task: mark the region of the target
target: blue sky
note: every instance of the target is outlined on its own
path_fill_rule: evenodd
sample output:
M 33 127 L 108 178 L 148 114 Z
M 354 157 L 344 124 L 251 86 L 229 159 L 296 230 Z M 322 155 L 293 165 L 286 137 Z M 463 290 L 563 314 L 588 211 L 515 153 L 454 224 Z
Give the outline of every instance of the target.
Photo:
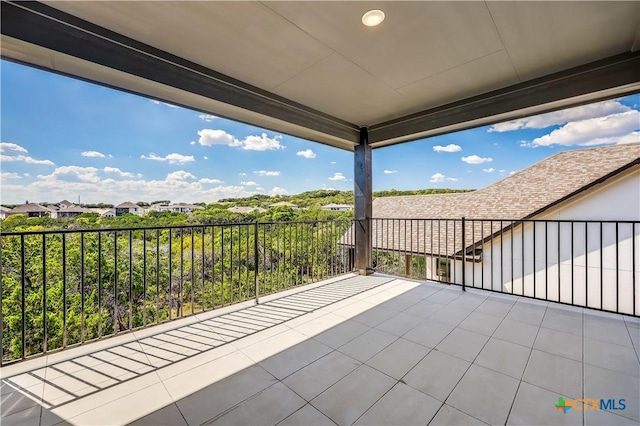
M 291 194 L 322 188 L 352 190 L 353 155 L 349 152 L 171 105 L 8 62 L 1 61 L 1 204 L 63 200 L 113 203 L 167 199 L 176 202 L 211 202 L 221 198 L 255 194 Z M 373 190 L 432 188 L 481 188 L 562 150 L 640 141 L 640 94 L 628 97 L 375 150 L 373 154 Z

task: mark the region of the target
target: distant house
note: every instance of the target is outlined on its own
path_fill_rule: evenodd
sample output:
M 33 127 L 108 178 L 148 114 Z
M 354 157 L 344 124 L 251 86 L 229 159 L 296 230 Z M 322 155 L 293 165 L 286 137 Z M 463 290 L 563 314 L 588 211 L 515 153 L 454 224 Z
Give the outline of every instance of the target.
M 190 213 L 196 210 L 204 210 L 204 207 L 198 205 L 182 203 L 171 204 L 165 203 L 157 203 L 159 204 L 154 204 L 150 206 L 150 210 L 161 212 L 167 211 L 171 212 L 182 213 Z
M 321 210 L 334 211 L 350 211 L 354 208 L 353 207 L 352 205 L 342 204 L 329 203 L 320 207 Z
M 618 300 L 617 289 L 631 288 L 633 277 L 633 246 L 637 258 L 640 250 L 640 175 L 640 143 L 562 152 L 475 192 L 375 198 L 372 207 L 372 246 L 375 254 L 395 254 L 406 267 L 405 274 L 410 275 L 415 260 L 420 259 L 427 278 L 460 283 L 464 266 L 467 285 L 539 297 L 543 293 L 549 299 L 577 303 L 614 311 L 618 302 L 620 312 L 631 312 L 633 300 Z M 341 243 L 352 247 L 352 234 L 346 234 Z M 462 242 L 461 217 L 466 217 L 465 238 Z M 586 223 L 590 221 L 629 221 L 625 223 Z M 537 224 L 518 220 L 549 220 Z M 640 307 L 640 290 L 635 304 Z
M 29 203 L 18 206 L 11 210 L 5 213 L 5 216 L 20 214 L 30 217 L 51 217 L 54 213 L 56 211 L 51 209 L 35 203 Z
M 5 219 L 6 217 L 6 215 L 11 209 L 8 208 L 3 206 L 0 206 L 0 219 Z
M 295 204 L 288 202 L 284 201 L 280 201 L 282 202 L 279 202 L 269 205 L 270 208 L 277 207 L 288 207 L 294 209 L 292 210 L 297 210 L 298 208 L 299 207 Z
M 266 209 L 259 207 L 249 207 L 235 206 L 227 209 L 229 211 L 234 213 L 245 214 L 255 212 L 259 213 L 263 213 L 266 212 Z
M 133 214 L 140 216 L 144 213 L 144 209 L 136 204 L 129 202 L 125 202 L 115 206 L 115 216 L 120 216 L 128 213 Z
M 71 205 L 63 208 L 59 208 L 55 213 L 57 218 L 72 218 L 81 215 L 81 214 L 91 212 L 91 210 L 86 208 L 81 207 L 76 205 Z
M 93 211 L 97 212 L 102 217 L 115 217 L 116 215 L 116 210 L 115 208 L 111 208 L 109 209 L 93 209 Z

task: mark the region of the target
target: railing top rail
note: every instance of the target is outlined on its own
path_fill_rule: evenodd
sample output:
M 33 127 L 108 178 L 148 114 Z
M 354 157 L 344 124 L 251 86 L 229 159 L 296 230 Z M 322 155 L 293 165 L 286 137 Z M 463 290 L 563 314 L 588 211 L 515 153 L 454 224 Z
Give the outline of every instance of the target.
M 605 223 L 617 224 L 640 224 L 640 221 L 628 220 L 604 220 L 582 219 L 578 220 L 570 219 L 518 219 L 494 218 L 471 218 L 465 217 L 464 220 L 468 222 L 488 222 L 492 221 L 494 222 L 517 223 L 521 222 L 554 223 L 600 223 L 607 224 Z M 461 221 L 463 217 L 451 218 L 438 218 L 434 217 L 416 218 L 383 217 L 382 217 L 373 217 L 372 220 L 389 220 L 412 221 Z
M 104 232 L 102 233 L 153 230 L 182 229 L 198 229 L 216 227 L 247 226 L 264 225 L 311 224 L 335 222 L 350 222 L 354 219 L 324 219 L 322 220 L 288 221 L 276 222 L 232 222 L 220 223 L 200 224 L 178 225 L 166 225 L 141 227 L 99 228 L 67 229 L 32 231 L 21 231 L 3 232 L 0 228 L 0 237 L 5 236 L 21 236 L 32 235 L 55 234 L 93 233 Z

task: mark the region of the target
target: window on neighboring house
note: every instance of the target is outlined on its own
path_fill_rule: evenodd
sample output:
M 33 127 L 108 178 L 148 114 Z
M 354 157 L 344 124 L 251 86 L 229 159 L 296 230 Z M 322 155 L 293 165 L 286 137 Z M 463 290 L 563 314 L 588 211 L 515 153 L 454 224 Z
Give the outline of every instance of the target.
M 437 266 L 436 273 L 440 281 L 446 282 L 450 282 L 451 270 L 451 264 L 450 259 L 444 258 L 437 258 Z

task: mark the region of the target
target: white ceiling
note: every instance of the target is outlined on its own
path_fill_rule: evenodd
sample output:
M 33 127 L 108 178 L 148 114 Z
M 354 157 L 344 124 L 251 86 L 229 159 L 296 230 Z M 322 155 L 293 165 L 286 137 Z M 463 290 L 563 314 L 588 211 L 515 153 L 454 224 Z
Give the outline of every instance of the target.
M 358 126 L 374 124 L 494 90 L 631 50 L 640 46 L 640 2 L 354 2 L 310 2 L 304 1 L 282 2 L 175 2 L 47 1 L 48 5 L 157 48 Z M 379 27 L 369 28 L 361 24 L 362 13 L 374 8 L 384 9 L 387 18 Z M 183 100 L 177 93 L 173 98 L 176 102 L 211 110 L 216 105 Z

